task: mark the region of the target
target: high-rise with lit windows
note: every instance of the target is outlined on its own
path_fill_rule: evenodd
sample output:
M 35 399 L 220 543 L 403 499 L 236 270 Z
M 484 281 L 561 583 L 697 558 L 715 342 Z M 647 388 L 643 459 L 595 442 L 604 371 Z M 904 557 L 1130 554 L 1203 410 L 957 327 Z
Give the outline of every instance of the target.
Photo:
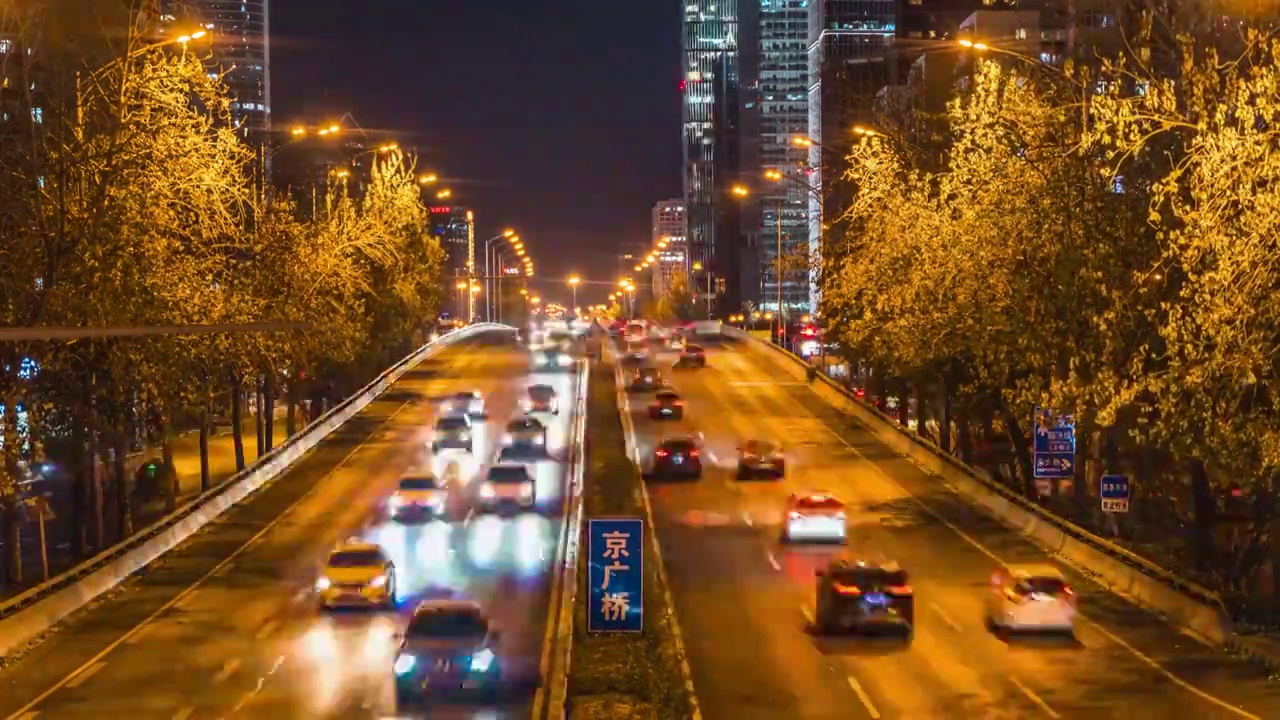
M 271 128 L 270 37 L 268 0 L 186 0 L 184 5 L 195 13 L 197 21 L 211 33 L 213 61 L 221 71 L 232 96 L 232 119 L 245 139 L 254 139 Z
M 688 272 L 686 203 L 682 198 L 657 202 L 652 210 L 652 238 L 654 250 L 657 260 L 653 268 L 653 292 L 655 297 L 663 297 L 671 286 L 672 278 L 677 274 L 684 274 Z M 665 247 L 660 248 L 659 243 L 664 241 Z
M 738 283 L 739 208 L 728 189 L 737 180 L 740 142 L 738 0 L 686 0 L 682 43 L 684 77 L 681 81 L 683 100 L 684 187 L 688 229 L 688 247 L 692 266 L 704 268 L 693 272 L 700 287 L 709 281 L 718 295 L 722 284 L 731 297 L 724 303 L 732 306 Z
M 757 118 L 759 163 L 761 171 L 777 171 L 782 179 L 763 183 L 758 194 L 759 225 L 758 248 L 759 307 L 776 311 L 778 307 L 779 248 L 784 259 L 781 302 L 789 310 L 807 309 L 810 301 L 809 274 L 799 259 L 808 256 L 808 201 L 811 193 L 808 166 L 808 150 L 793 140 L 808 134 L 808 0 L 761 0 L 758 18 Z

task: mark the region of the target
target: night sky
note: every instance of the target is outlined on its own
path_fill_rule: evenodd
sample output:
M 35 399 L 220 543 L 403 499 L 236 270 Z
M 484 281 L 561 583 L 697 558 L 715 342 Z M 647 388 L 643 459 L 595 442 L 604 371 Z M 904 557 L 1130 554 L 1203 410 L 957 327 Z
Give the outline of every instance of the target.
M 476 210 L 479 239 L 491 237 L 507 226 L 515 227 L 526 241 L 539 277 L 560 280 L 574 270 L 599 281 L 613 279 L 618 243 L 650 241 L 650 211 L 655 201 L 680 196 L 680 8 L 675 0 L 271 0 L 273 121 L 278 125 L 321 122 L 349 112 L 363 128 L 395 132 L 402 143 L 419 148 L 421 169 L 439 172 L 458 203 Z M 580 296 L 580 303 L 604 299 Z

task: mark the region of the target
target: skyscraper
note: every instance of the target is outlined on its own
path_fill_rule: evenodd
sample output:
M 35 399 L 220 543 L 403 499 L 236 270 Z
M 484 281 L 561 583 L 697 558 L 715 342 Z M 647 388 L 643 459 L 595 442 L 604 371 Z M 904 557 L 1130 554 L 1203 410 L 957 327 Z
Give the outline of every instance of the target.
M 670 286 L 673 275 L 688 272 L 686 204 L 681 198 L 657 202 L 652 210 L 652 238 L 655 248 L 660 240 L 666 239 L 666 249 L 655 250 L 658 261 L 653 268 L 653 292 L 655 297 L 663 297 Z
M 457 278 L 465 279 L 471 275 L 470 263 L 473 261 L 474 243 L 473 215 L 467 208 L 458 206 L 433 206 L 428 208 L 429 234 L 437 239 L 446 254 L 444 275 L 451 290 Z M 463 318 L 468 317 L 466 305 L 459 305 L 457 294 L 453 295 L 452 312 L 454 317 Z
M 682 44 L 685 76 L 681 83 L 684 94 L 683 111 L 684 185 L 688 225 L 688 246 L 692 264 L 699 264 L 719 280 L 729 280 L 735 293 L 738 273 L 739 210 L 727 191 L 738 175 L 739 116 L 738 0 L 687 0 Z
M 783 179 L 763 186 L 759 194 L 759 249 L 760 307 L 778 311 L 778 251 L 793 266 L 809 252 L 808 215 L 809 178 L 806 170 L 809 151 L 794 142 L 794 137 L 808 134 L 808 0 L 762 0 L 759 11 L 757 119 L 760 170 L 777 170 Z M 798 267 L 784 267 L 781 303 L 793 311 L 809 306 L 809 273 Z
M 221 70 L 232 95 L 232 117 L 244 138 L 256 140 L 271 127 L 269 0 L 187 0 L 186 4 L 196 13 L 198 22 L 206 27 L 211 34 L 213 60 Z
M 851 198 L 840 180 L 853 138 L 852 128 L 861 123 L 870 123 L 875 94 L 889 82 L 897 13 L 896 0 L 810 0 L 808 19 L 808 135 L 815 142 L 809 149 L 810 183 L 816 190 L 809 194 L 809 240 L 811 255 L 821 258 L 824 223 L 832 222 L 832 217 L 824 217 L 824 209 L 847 207 Z M 817 307 L 815 288 L 811 291 L 811 303 Z

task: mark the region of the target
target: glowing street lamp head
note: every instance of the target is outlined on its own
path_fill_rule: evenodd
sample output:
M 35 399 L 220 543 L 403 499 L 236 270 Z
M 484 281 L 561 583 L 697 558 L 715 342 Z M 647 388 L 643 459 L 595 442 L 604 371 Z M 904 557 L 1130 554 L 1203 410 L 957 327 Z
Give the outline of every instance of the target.
M 814 143 L 812 139 L 804 136 L 795 136 L 792 140 L 793 144 L 804 147 L 811 147 Z
M 692 269 L 695 271 L 701 271 L 704 267 L 702 262 L 698 261 L 693 263 Z
M 330 133 L 335 134 L 340 131 L 340 126 L 336 123 L 329 125 L 327 129 Z
M 376 149 L 380 152 L 389 152 L 394 151 L 400 149 L 397 143 L 392 142 L 380 146 Z
M 508 228 L 503 231 L 502 235 L 507 238 L 512 238 L 516 237 L 516 232 L 512 229 Z
M 460 290 L 466 289 L 468 285 L 465 281 L 460 281 L 456 283 L 456 288 Z
M 732 194 L 738 197 L 745 197 L 749 195 L 749 190 L 745 186 L 741 185 L 734 185 L 731 189 Z
M 775 169 L 769 169 L 764 172 L 764 178 L 774 181 L 781 180 L 783 176 L 779 170 Z
M 568 278 L 568 283 L 572 286 L 576 286 L 581 283 L 581 279 L 578 275 L 573 275 Z
M 436 193 L 436 199 L 446 199 L 452 196 L 452 191 L 449 189 L 443 189 Z
M 294 126 L 290 131 L 293 136 L 297 137 L 304 136 L 307 131 L 305 127 L 299 126 Z
M 635 265 L 633 269 L 635 273 L 636 272 L 641 272 L 643 268 L 642 267 L 641 265 Z
M 437 182 L 438 176 L 434 173 L 428 173 L 419 177 L 418 182 L 424 185 L 431 184 Z

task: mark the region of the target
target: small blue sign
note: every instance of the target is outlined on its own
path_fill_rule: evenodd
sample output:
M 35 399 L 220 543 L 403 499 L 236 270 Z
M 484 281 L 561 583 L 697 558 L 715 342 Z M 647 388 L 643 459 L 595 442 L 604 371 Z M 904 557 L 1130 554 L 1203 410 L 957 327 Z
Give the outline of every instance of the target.
M 1128 512 L 1130 500 L 1130 484 L 1128 476 L 1122 475 L 1102 475 L 1100 486 L 1101 507 L 1104 512 Z
M 1075 448 L 1074 423 L 1071 415 L 1058 415 L 1051 410 L 1037 406 L 1034 411 L 1033 423 L 1034 439 L 1034 477 L 1039 478 L 1069 478 L 1074 476 Z
M 641 632 L 643 628 L 643 585 L 644 523 L 638 518 L 589 519 L 588 536 L 589 570 L 588 578 L 589 590 L 588 629 L 592 632 Z

